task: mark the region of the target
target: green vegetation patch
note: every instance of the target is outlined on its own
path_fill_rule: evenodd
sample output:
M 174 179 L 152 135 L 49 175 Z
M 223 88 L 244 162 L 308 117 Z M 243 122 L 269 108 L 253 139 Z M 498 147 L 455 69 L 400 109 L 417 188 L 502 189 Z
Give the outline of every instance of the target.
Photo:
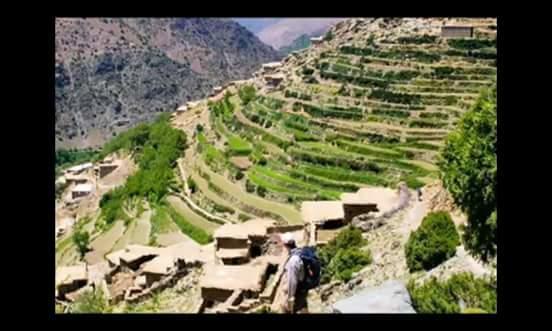
M 473 274 L 469 273 L 461 273 L 451 276 L 447 281 L 439 281 L 433 277 L 428 281 L 418 287 L 412 279 L 407 286 L 411 297 L 414 309 L 419 313 L 433 314 L 438 313 L 467 313 L 476 309 L 478 313 L 497 313 L 497 285 L 496 278 L 492 277 L 486 278 L 475 278 Z M 460 302 L 464 302 L 465 310 L 460 306 Z
M 405 246 L 405 253 L 408 267 L 410 271 L 429 270 L 435 267 L 453 256 L 456 252 L 456 248 L 460 243 L 460 239 L 450 215 L 446 212 L 434 212 L 429 214 L 423 219 L 419 228 L 410 234 L 408 241 Z

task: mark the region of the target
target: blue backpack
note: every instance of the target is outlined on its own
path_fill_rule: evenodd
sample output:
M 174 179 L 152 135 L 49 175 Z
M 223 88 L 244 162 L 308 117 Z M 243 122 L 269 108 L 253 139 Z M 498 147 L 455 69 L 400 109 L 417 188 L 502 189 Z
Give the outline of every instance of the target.
M 308 290 L 312 289 L 316 287 L 320 284 L 321 270 L 321 266 L 320 261 L 316 253 L 316 248 L 311 246 L 307 246 L 299 249 L 294 252 L 294 255 L 298 255 L 301 259 L 303 263 L 305 272 L 305 276 L 303 280 L 300 285 L 303 289 Z

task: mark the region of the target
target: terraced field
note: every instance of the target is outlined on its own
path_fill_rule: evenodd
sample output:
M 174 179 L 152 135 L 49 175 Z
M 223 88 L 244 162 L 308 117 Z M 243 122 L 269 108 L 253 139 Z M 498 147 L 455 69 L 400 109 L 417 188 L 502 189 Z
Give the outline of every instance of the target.
M 437 179 L 436 161 L 443 140 L 466 110 L 472 105 L 481 89 L 492 85 L 496 78 L 496 36 L 476 29 L 476 37 L 471 39 L 443 39 L 435 27 L 423 26 L 417 33 L 407 30 L 384 34 L 357 23 L 353 30 L 334 27 L 334 39 L 295 55 L 291 55 L 280 70 L 287 77 L 278 89 L 270 91 L 258 90 L 255 98 L 245 104 L 236 93 L 209 105 L 210 126 L 198 136 L 196 148 L 200 159 L 196 161 L 190 172 L 198 188 L 197 199 L 207 206 L 213 204 L 230 218 L 268 215 L 289 222 L 300 222 L 298 207 L 303 200 L 337 199 L 341 193 L 353 191 L 365 186 L 393 186 L 404 180 L 413 189 Z M 228 159 L 236 155 L 247 156 L 253 165 L 247 169 L 238 169 Z

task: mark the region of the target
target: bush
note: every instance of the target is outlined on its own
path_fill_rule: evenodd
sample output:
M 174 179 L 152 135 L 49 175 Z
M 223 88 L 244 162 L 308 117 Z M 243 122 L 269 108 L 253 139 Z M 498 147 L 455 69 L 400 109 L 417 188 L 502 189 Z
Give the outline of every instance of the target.
M 191 193 L 195 193 L 197 190 L 197 185 L 196 183 L 190 175 L 187 180 L 188 186 L 191 192 Z
M 73 304 L 71 308 L 71 313 L 109 313 L 112 311 L 112 307 L 110 307 L 106 297 L 101 288 L 98 288 L 93 290 L 83 293 Z
M 366 244 L 366 240 L 362 238 L 362 232 L 358 229 L 349 226 L 341 231 L 338 235 L 325 246 L 320 249 L 319 255 L 322 269 L 321 282 L 327 282 L 333 279 L 339 279 L 347 282 L 351 277 L 353 272 L 360 270 L 364 266 L 372 262 L 371 256 L 370 252 L 362 251 L 358 248 Z
M 410 281 L 407 287 L 410 293 L 414 309 L 419 313 L 458 313 L 463 312 L 467 313 L 471 312 L 486 313 L 496 313 L 496 303 L 497 297 L 496 278 L 476 278 L 470 273 L 460 273 L 454 275 L 446 281 L 440 283 L 436 278 L 432 278 L 419 287 L 415 285 L 414 281 Z M 466 309 L 462 311 L 459 302 L 464 301 Z
M 257 189 L 257 194 L 262 197 L 265 197 L 267 191 L 265 190 L 267 189 L 262 186 L 258 186 Z
M 308 76 L 313 74 L 314 70 L 315 69 L 310 68 L 305 66 L 305 67 L 302 68 L 302 73 L 303 75 L 307 75 Z
M 234 209 L 226 206 L 215 203 L 214 202 L 213 208 L 216 212 L 223 213 L 234 213 Z
M 197 124 L 196 127 L 196 131 L 199 132 L 203 132 L 203 128 L 204 129 L 202 125 L 201 124 Z
M 238 92 L 239 97 L 241 100 L 243 105 L 247 105 L 249 102 L 255 98 L 256 92 L 255 87 L 251 85 L 246 85 L 241 88 Z
M 238 219 L 243 222 L 248 220 L 252 218 L 251 217 L 245 214 L 240 213 L 238 216 Z
M 73 242 L 77 248 L 79 252 L 81 259 L 82 259 L 88 250 L 89 243 L 90 237 L 88 232 L 84 231 L 77 231 L 73 236 Z
M 464 114 L 457 127 L 447 138 L 442 153 L 442 159 L 439 163 L 444 185 L 451 194 L 454 200 L 467 215 L 468 223 L 463 235 L 464 244 L 468 250 L 485 260 L 496 254 L 497 238 L 496 199 L 497 177 L 497 125 L 496 102 L 496 85 L 491 90 L 483 91 L 473 108 Z
M 236 174 L 235 178 L 236 180 L 240 180 L 244 177 L 244 173 L 242 171 L 238 171 Z
M 328 266 L 328 272 L 336 277 L 334 278 L 341 280 L 345 282 L 349 281 L 352 277 L 352 273 L 356 272 L 362 269 L 362 267 L 371 263 L 372 262 L 371 253 L 362 251 L 360 249 L 355 247 L 356 248 L 339 249 L 336 254 L 331 260 L 330 264 Z
M 253 193 L 255 190 L 255 185 L 248 180 L 250 179 L 247 179 L 246 182 L 246 191 L 249 193 Z
M 455 255 L 456 248 L 460 243 L 459 237 L 454 224 L 450 216 L 447 212 L 431 212 L 423 219 L 419 228 L 410 234 L 408 241 L 405 246 L 405 253 L 408 267 L 410 271 L 427 270 L 431 269 Z

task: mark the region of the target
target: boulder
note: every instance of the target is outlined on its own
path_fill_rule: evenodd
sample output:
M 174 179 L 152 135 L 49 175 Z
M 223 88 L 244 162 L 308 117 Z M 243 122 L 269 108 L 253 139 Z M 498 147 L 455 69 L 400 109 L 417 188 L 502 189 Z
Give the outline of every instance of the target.
M 403 282 L 397 281 L 387 281 L 379 287 L 366 289 L 346 299 L 339 301 L 332 306 L 334 313 L 416 313 L 412 306 L 410 296 Z

